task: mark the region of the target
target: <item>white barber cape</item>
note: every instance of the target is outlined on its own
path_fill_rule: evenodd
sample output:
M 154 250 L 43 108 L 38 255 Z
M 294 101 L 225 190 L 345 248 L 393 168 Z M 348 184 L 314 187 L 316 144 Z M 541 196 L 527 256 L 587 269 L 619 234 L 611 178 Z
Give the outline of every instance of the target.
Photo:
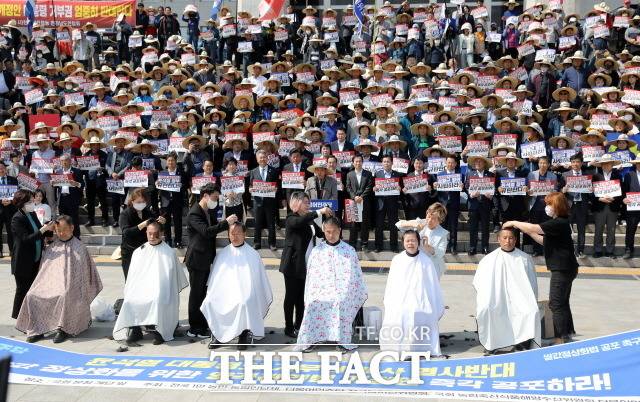
M 250 330 L 255 337 L 264 337 L 264 319 L 273 300 L 272 291 L 266 274 L 266 270 L 258 253 L 251 247 L 245 243 L 241 246 L 237 247 L 230 244 L 220 251 L 217 255 L 212 266 L 207 286 L 207 294 L 200 308 L 215 338 L 225 344 L 238 336 L 245 330 Z
M 342 241 L 332 245 L 323 241 L 311 250 L 307 270 L 304 299 L 305 309 L 302 323 L 300 327 L 295 350 L 303 350 L 318 342 L 335 342 L 347 349 L 353 349 L 357 346 L 350 343 L 353 332 L 353 322 L 358 312 L 368 297 L 366 287 L 357 254 L 353 247 Z
M 517 248 L 510 252 L 506 252 L 499 248 L 482 258 L 479 264 L 473 281 L 473 285 L 477 293 L 477 303 L 476 316 L 480 343 L 490 351 L 514 345 L 532 339 L 540 346 L 541 336 L 540 316 L 537 300 L 538 287 L 534 263 L 530 256 Z
M 175 250 L 163 242 L 154 246 L 147 242 L 135 250 L 132 256 L 130 267 L 124 290 L 124 301 L 119 315 L 113 330 L 113 337 L 117 340 L 122 340 L 126 338 L 126 328 L 136 326 L 155 325 L 157 330 L 165 341 L 172 341 L 174 332 L 179 321 L 179 292 L 189 285 L 183 266 L 179 261 Z
M 398 254 L 392 259 L 384 295 L 384 317 L 379 336 L 380 349 L 400 352 L 405 351 L 429 351 L 432 356 L 441 356 L 438 322 L 444 312 L 444 303 L 437 268 L 424 251 L 420 250 L 417 255 L 411 256 L 405 251 Z

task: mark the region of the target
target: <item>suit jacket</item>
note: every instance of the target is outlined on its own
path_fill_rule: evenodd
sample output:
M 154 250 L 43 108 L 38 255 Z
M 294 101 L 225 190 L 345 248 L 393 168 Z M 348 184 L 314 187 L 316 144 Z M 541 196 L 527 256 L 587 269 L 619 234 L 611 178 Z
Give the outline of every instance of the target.
M 316 237 L 323 237 L 322 230 L 313 222 L 318 216 L 317 212 L 310 212 L 302 216 L 297 213 L 293 213 L 287 216 L 285 223 L 285 242 L 279 270 L 286 276 L 302 279 L 306 278 L 306 252 L 310 242 L 314 234 L 310 226 L 313 225 Z
M 216 255 L 216 238 L 218 233 L 228 229 L 228 225 L 227 220 L 217 221 L 217 212 L 219 207 L 215 209 L 203 210 L 197 202 L 190 208 L 187 218 L 187 229 L 189 236 L 189 244 L 185 255 L 184 262 L 189 270 L 204 271 L 209 271 Z
M 530 210 L 544 211 L 545 205 L 546 205 L 544 201 L 545 196 L 537 196 L 533 197 L 529 197 L 529 203 L 528 207 Z M 545 181 L 555 181 L 556 184 L 553 190 L 557 192 L 559 183 L 558 176 L 552 171 L 548 170 L 545 177 Z M 540 174 L 539 170 L 528 173 L 528 183 L 532 181 L 540 181 Z
M 319 182 L 316 176 L 308 178 L 306 185 L 305 192 L 309 195 L 310 199 L 314 200 L 318 199 L 329 200 L 338 200 L 338 190 L 337 181 L 335 178 L 327 176 L 325 177 L 323 193 L 321 198 L 318 193 L 318 188 Z
M 250 170 L 254 168 L 256 166 L 255 157 L 251 151 L 247 150 L 243 150 L 240 154 L 240 160 L 247 161 L 248 161 L 248 169 Z M 228 151 L 224 153 L 223 160 L 224 161 L 232 157 L 234 157 L 234 155 L 232 151 Z
M 252 197 L 254 207 L 277 207 L 276 198 L 258 197 Z M 272 167 L 267 165 L 266 182 L 279 182 L 279 177 L 278 172 Z M 262 181 L 262 178 L 260 174 L 260 168 L 256 167 L 249 172 L 249 185 L 250 188 L 255 180 Z
M 376 205 L 378 210 L 381 210 L 385 208 L 385 204 L 387 206 L 391 205 L 397 208 L 397 204 L 399 200 L 400 196 L 391 195 L 393 196 L 376 196 Z M 385 178 L 385 172 L 382 170 L 378 170 L 375 175 L 375 178 Z M 397 172 L 393 171 L 391 173 L 391 178 L 400 178 L 402 175 Z M 375 186 L 375 179 L 372 184 Z M 400 181 L 398 183 L 400 186 Z
M 579 195 L 581 197 L 582 201 L 591 202 L 593 198 L 593 194 L 583 193 L 582 194 L 578 193 L 566 192 L 565 194 L 571 205 Z M 573 170 L 568 170 L 562 174 L 561 178 L 560 188 L 566 187 L 566 178 L 569 176 L 573 176 Z M 586 172 L 583 168 L 581 171 L 581 175 L 588 175 L 591 173 Z
M 342 151 L 339 150 L 339 145 L 337 140 L 330 143 L 332 153 L 333 152 L 340 152 L 354 151 L 354 145 L 347 139 L 344 144 L 343 149 Z
M 99 150 L 97 154 L 100 166 L 103 170 L 88 170 L 83 172 L 84 174 L 85 186 L 90 181 L 95 181 L 98 187 L 104 187 L 106 184 L 106 172 L 105 168 L 108 155 L 105 151 Z M 83 155 L 86 156 L 95 156 L 90 150 Z
M 422 173 L 428 175 L 428 184 L 432 187 L 432 191 L 428 192 L 412 193 L 403 195 L 404 202 L 407 209 L 414 209 L 418 208 L 421 209 L 426 210 L 427 206 L 430 202 L 434 194 L 433 189 L 434 175 L 430 175 L 425 171 Z M 414 177 L 415 175 L 415 171 L 413 171 L 404 176 L 407 178 Z
M 74 181 L 80 183 L 80 187 L 69 187 L 69 194 L 62 194 L 62 187 L 56 187 L 56 196 L 59 203 L 64 199 L 66 203 L 71 203 L 76 205 L 80 204 L 82 198 L 84 185 L 83 176 L 83 172 L 76 168 L 72 167 L 70 170 Z M 62 173 L 61 169 L 58 173 Z
M 637 175 L 637 170 L 634 169 L 625 174 L 622 189 L 624 194 L 631 192 L 640 192 L 640 182 Z
M 617 196 L 612 203 L 608 204 L 611 210 L 616 212 L 621 210 L 623 196 Z M 601 202 L 598 198 L 594 196 L 592 204 L 592 210 L 595 212 L 601 211 L 604 207 L 605 203 Z M 614 169 L 611 171 L 610 180 L 618 180 L 622 183 L 620 171 Z M 605 178 L 600 168 L 597 174 L 593 175 L 593 182 L 604 181 Z
M 22 210 L 17 210 L 12 218 L 10 230 L 12 231 L 14 243 L 12 252 L 11 265 L 11 273 L 17 277 L 34 278 L 38 268 L 37 262 L 33 260 L 36 253 L 36 243 L 40 242 L 41 248 L 41 252 L 44 252 L 44 244 L 43 240 L 44 236 L 40 231 L 41 225 L 37 216 L 34 212 L 29 213 L 37 228 L 35 232 L 26 215 Z
M 358 184 L 357 177 L 355 170 L 350 171 L 347 175 L 346 180 L 346 190 L 348 193 L 350 199 L 354 199 L 357 196 L 363 197 L 366 201 L 370 201 L 373 197 L 373 188 L 374 182 L 372 174 L 368 171 L 363 169 L 362 172 L 360 184 Z
M 460 192 L 454 191 L 437 191 L 437 197 L 438 201 L 442 203 L 449 208 L 453 207 L 454 208 L 459 208 L 460 202 Z M 454 172 L 459 174 L 461 173 L 459 168 L 456 168 Z M 439 181 L 438 180 L 438 176 L 437 174 L 435 182 Z M 463 183 L 466 178 L 462 177 Z
M 525 202 L 525 196 L 520 195 L 512 196 L 504 196 L 498 195 L 499 199 L 499 203 L 501 211 L 506 211 L 509 207 L 516 208 L 524 212 L 526 207 Z M 496 188 L 501 187 L 501 181 L 508 178 L 508 173 L 506 169 L 503 169 L 497 172 Z M 527 178 L 528 174 L 526 170 L 517 168 L 515 172 L 515 178 Z
M 162 190 L 158 191 L 160 198 L 160 208 L 168 208 L 172 202 L 178 205 L 182 205 L 190 179 L 185 173 L 180 164 L 176 169 L 176 175 L 179 175 L 181 178 L 181 188 L 179 192 L 174 192 Z M 158 177 L 170 174 L 166 170 L 159 173 Z
M 470 177 L 479 177 L 479 174 L 477 170 L 470 170 L 467 174 L 464 182 L 465 192 L 468 196 L 468 208 L 470 211 L 477 210 L 482 208 L 490 210 L 492 207 L 493 197 L 487 197 L 483 195 L 473 198 L 468 190 L 470 183 Z M 495 173 L 485 170 L 483 173 L 483 177 L 495 177 Z

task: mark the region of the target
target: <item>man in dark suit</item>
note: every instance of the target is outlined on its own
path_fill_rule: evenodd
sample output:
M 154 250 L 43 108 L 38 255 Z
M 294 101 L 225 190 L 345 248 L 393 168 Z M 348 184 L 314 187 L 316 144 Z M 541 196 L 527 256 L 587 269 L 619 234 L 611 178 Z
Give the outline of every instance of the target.
M 252 196 L 253 209 L 253 213 L 255 221 L 254 248 L 261 249 L 262 230 L 266 228 L 268 231 L 268 240 L 269 246 L 272 251 L 276 251 L 276 241 L 275 218 L 278 213 L 276 198 L 256 196 Z M 249 176 L 250 185 L 248 186 L 251 194 L 252 188 L 255 181 L 272 182 L 278 182 L 278 174 L 276 170 L 267 164 L 267 155 L 265 151 L 261 150 L 256 152 L 256 156 L 258 167 L 250 171 Z
M 220 188 L 216 184 L 208 183 L 200 189 L 200 201 L 194 204 L 189 211 L 187 218 L 187 229 L 189 237 L 189 242 L 185 256 L 184 261 L 189 273 L 190 288 L 188 310 L 188 316 L 190 328 L 186 335 L 190 337 L 208 337 L 208 323 L 199 309 L 202 304 L 206 295 L 206 291 L 210 270 L 216 254 L 216 237 L 221 231 L 228 230 L 229 226 L 237 221 L 237 215 L 231 215 L 218 223 L 217 214 L 221 207 L 219 203 Z
M 7 238 L 9 250 L 9 254 L 11 255 L 13 248 L 13 234 L 11 230 L 11 220 L 16 211 L 16 209 L 11 200 L 2 200 L 0 204 L 0 258 L 3 258 L 3 245 L 2 230 L 6 225 Z M 0 186 L 9 185 L 18 186 L 17 179 L 7 175 L 7 170 L 4 163 L 0 161 Z
M 491 165 L 491 160 L 481 157 L 468 157 L 469 166 L 473 168 L 467 175 L 465 181 L 465 191 L 468 196 L 469 224 L 469 230 L 470 238 L 468 254 L 475 255 L 477 251 L 478 231 L 480 229 L 481 237 L 481 249 L 483 254 L 488 254 L 489 250 L 489 231 L 491 216 L 491 212 L 493 195 L 483 194 L 469 191 L 471 178 L 485 178 L 483 177 L 495 178 L 495 174 L 487 170 Z
M 635 236 L 640 220 L 640 211 L 627 211 L 626 218 L 625 250 L 624 259 L 629 259 L 634 257 L 634 246 Z M 628 204 L 629 200 L 626 196 L 627 193 L 632 192 L 640 192 L 640 159 L 637 158 L 630 162 L 634 165 L 635 169 L 629 171 L 624 177 L 622 190 L 624 196 L 623 203 Z
M 398 220 L 399 195 L 392 195 L 380 196 L 376 195 L 376 218 L 375 241 L 375 252 L 381 252 L 383 247 L 383 234 L 385 219 L 387 219 L 387 223 L 390 233 L 390 247 L 392 252 L 398 252 L 398 231 L 395 224 Z M 385 155 L 382 160 L 383 169 L 376 172 L 375 179 L 384 179 L 399 178 L 400 174 L 392 170 L 393 158 L 391 155 Z M 377 192 L 377 187 L 374 182 L 373 191 Z M 398 190 L 400 190 L 399 181 L 398 182 Z
M 354 144 L 347 140 L 347 135 L 345 129 L 341 128 L 337 130 L 337 140 L 330 143 L 332 153 L 333 152 L 343 152 L 354 151 Z
M 289 154 L 290 163 L 286 164 L 283 168 L 283 172 L 305 172 L 305 177 L 304 182 L 306 183 L 307 179 L 311 177 L 311 173 L 307 171 L 309 164 L 308 160 L 303 159 L 302 154 L 299 149 L 292 149 Z M 293 192 L 303 190 L 289 189 L 284 189 L 285 197 L 286 195 L 285 204 L 287 205 L 287 209 L 289 212 L 289 207 L 288 205 L 290 197 Z
M 346 181 L 346 190 L 350 199 L 362 205 L 363 213 L 362 212 L 363 219 L 361 223 L 354 223 L 350 230 L 349 243 L 359 251 L 363 248 L 367 249 L 369 234 L 369 221 L 366 217 L 370 216 L 370 209 L 372 205 L 373 197 L 373 177 L 371 172 L 363 169 L 363 159 L 361 155 L 355 155 L 352 159 L 354 169 L 347 174 Z M 360 232 L 360 244 L 357 245 L 358 232 Z
M 594 214 L 595 225 L 594 240 L 594 258 L 602 257 L 603 253 L 603 233 L 606 225 L 606 245 L 604 248 L 604 255 L 608 257 L 615 258 L 615 231 L 617 219 L 622 207 L 622 196 L 610 197 L 594 197 L 592 207 Z M 597 173 L 593 175 L 593 183 L 604 181 L 617 180 L 621 181 L 620 171 L 612 169 L 614 165 L 620 164 L 620 161 L 614 160 L 610 154 L 606 154 L 591 164 L 599 168 Z
M 570 203 L 570 222 L 576 224 L 577 230 L 577 241 L 575 253 L 578 258 L 585 258 L 584 253 L 587 221 L 589 213 L 589 204 L 592 198 L 592 194 L 572 192 L 567 191 L 566 182 L 568 176 L 582 176 L 587 174 L 583 170 L 583 161 L 581 153 L 573 155 L 570 159 L 571 170 L 562 173 L 561 184 L 561 190 L 567 197 Z
M 68 154 L 64 154 L 60 158 L 61 167 L 57 173 L 70 176 L 72 186 L 61 186 L 56 188 L 56 194 L 58 202 L 58 210 L 60 215 L 68 215 L 72 218 L 74 225 L 74 237 L 80 238 L 79 217 L 79 209 L 83 193 L 84 183 L 82 179 L 83 175 L 82 171 L 71 166 L 71 158 Z
M 438 191 L 437 194 L 438 201 L 446 207 L 447 211 L 446 219 L 444 223 L 444 227 L 449 233 L 449 241 L 447 247 L 447 251 L 454 255 L 457 253 L 457 241 L 458 219 L 460 204 L 460 193 L 463 189 L 462 185 L 459 191 Z M 456 157 L 451 155 L 446 157 L 445 170 L 440 174 L 460 174 L 460 170 L 457 166 L 458 161 Z M 436 176 L 436 180 L 434 183 L 434 187 L 438 190 L 438 182 L 439 176 Z
M 548 181 L 555 182 L 554 191 L 557 191 L 558 187 L 558 178 L 556 174 L 549 170 L 550 165 L 550 161 L 548 157 L 545 156 L 538 158 L 538 170 L 529 173 L 528 178 L 528 184 L 532 181 Z M 538 224 L 545 222 L 551 218 L 546 214 L 545 209 L 544 195 L 532 196 L 529 200 L 529 223 Z M 543 255 L 543 250 L 542 245 L 532 240 L 530 242 L 533 247 L 533 256 L 539 256 Z M 525 241 L 531 238 L 527 235 L 525 235 Z
M 183 248 L 182 241 L 182 216 L 184 201 L 188 180 L 181 165 L 177 164 L 177 156 L 174 151 L 167 156 L 166 163 L 167 161 L 166 170 L 159 173 L 158 178 L 161 176 L 180 176 L 180 191 L 175 191 L 158 190 L 160 201 L 160 207 L 161 215 L 165 217 L 166 221 L 164 226 L 165 236 L 165 243 L 176 248 Z M 172 231 L 170 231 L 173 223 L 175 235 L 175 245 L 172 241 Z
M 403 198 L 405 217 L 406 220 L 425 219 L 427 208 L 435 201 L 434 196 L 436 192 L 432 191 L 435 179 L 434 175 L 428 175 L 424 160 L 420 157 L 414 158 L 414 160 L 409 172 L 403 180 L 411 178 L 417 176 L 427 175 L 428 187 L 427 191 L 415 193 L 406 193 L 406 185 L 403 189 Z
M 496 172 L 497 180 L 496 185 L 498 189 L 499 206 L 502 223 L 513 220 L 520 221 L 526 220 L 526 195 L 516 195 L 502 196 L 503 190 L 502 181 L 506 179 L 523 178 L 528 178 L 528 171 L 522 168 L 524 161 L 513 152 L 509 152 L 505 157 L 501 158 L 501 162 L 507 167 Z M 516 241 L 516 247 L 520 248 L 520 235 L 518 234 Z

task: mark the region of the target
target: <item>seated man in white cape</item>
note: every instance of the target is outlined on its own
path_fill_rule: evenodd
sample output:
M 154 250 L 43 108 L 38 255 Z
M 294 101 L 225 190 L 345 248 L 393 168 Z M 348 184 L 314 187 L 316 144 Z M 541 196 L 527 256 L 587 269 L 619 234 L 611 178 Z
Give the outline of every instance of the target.
M 515 346 L 517 350 L 523 350 L 541 344 L 541 336 L 540 315 L 537 300 L 538 288 L 535 267 L 531 256 L 516 248 L 516 236 L 514 228 L 502 228 L 498 234 L 499 248 L 482 258 L 479 264 L 473 281 L 473 285 L 477 293 L 477 304 L 476 315 L 479 340 L 490 355 L 498 349 Z
M 213 263 L 207 286 L 207 294 L 200 308 L 211 330 L 211 341 L 208 348 L 213 349 L 238 337 L 238 350 L 245 350 L 254 337 L 264 338 L 264 319 L 273 300 L 272 291 L 260 255 L 250 246 L 245 243 L 246 227 L 242 222 L 237 221 L 230 225 L 228 232 L 230 244 L 218 253 Z
M 136 342 L 143 338 L 141 326 L 155 326 L 153 345 L 157 345 L 173 339 L 173 335 L 179 321 L 179 292 L 188 286 L 188 281 L 183 266 L 179 261 L 175 250 L 161 240 L 162 227 L 156 220 L 147 226 L 147 242 L 138 248 L 133 253 L 128 276 L 124 290 L 124 301 L 113 331 L 114 340 L 125 340 L 125 329 L 130 328 L 126 337 L 128 345 L 137 346 Z
M 44 334 L 56 331 L 53 342 L 58 343 L 63 342 L 69 335 L 75 336 L 87 329 L 91 322 L 90 304 L 102 289 L 102 283 L 94 262 L 85 245 L 73 235 L 74 226 L 71 217 L 64 215 L 57 218 L 55 229 L 57 238 L 45 248 L 37 277 L 26 295 L 19 314 L 16 326 L 18 330 L 26 333 L 28 342 L 34 342 L 43 338 Z
M 325 240 L 312 249 L 308 261 L 304 299 L 305 308 L 302 323 L 299 331 L 295 350 L 311 351 L 315 344 L 323 342 L 337 343 L 339 348 L 350 350 L 357 348 L 351 343 L 353 331 L 352 326 L 358 312 L 368 297 L 367 290 L 356 251 L 353 247 L 340 240 L 340 224 L 337 218 L 329 216 L 323 224 L 323 229 Z
M 420 235 L 416 230 L 411 229 L 404 232 L 402 236 L 404 251 L 396 255 L 392 260 L 384 295 L 384 316 L 379 335 L 380 349 L 401 352 L 428 352 L 435 357 L 441 356 L 438 322 L 445 310 L 439 279 L 438 270 L 432 261 L 420 247 Z

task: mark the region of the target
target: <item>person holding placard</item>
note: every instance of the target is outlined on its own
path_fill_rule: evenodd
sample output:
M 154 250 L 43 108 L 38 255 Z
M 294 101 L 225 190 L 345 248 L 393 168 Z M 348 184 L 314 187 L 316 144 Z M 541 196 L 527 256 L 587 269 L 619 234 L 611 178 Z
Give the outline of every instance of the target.
M 311 200 L 337 200 L 338 198 L 337 182 L 335 178 L 330 176 L 336 173 L 332 170 L 329 170 L 326 164 L 326 161 L 318 161 L 306 169 L 315 175 L 309 178 L 306 181 L 305 191 L 309 196 Z
M 588 176 L 583 168 L 583 164 L 582 153 L 572 155 L 570 159 L 571 170 L 562 173 L 561 190 L 566 196 L 570 205 L 570 220 L 571 224 L 575 224 L 577 229 L 577 243 L 575 253 L 578 258 L 584 258 L 585 241 L 587 220 L 589 215 L 589 204 L 593 197 L 591 193 L 572 192 L 567 186 L 567 177 L 573 177 Z
M 123 180 L 125 171 L 129 169 L 133 157 L 132 153 L 125 149 L 125 146 L 132 142 L 127 136 L 119 134 L 109 139 L 108 144 L 113 147 L 107 158 L 105 166 L 109 179 L 116 180 Z M 123 195 L 116 193 L 111 193 L 111 200 L 113 223 L 113 227 L 119 227 L 120 210 L 124 197 Z
M 397 254 L 398 250 L 398 231 L 394 223 L 398 221 L 399 197 L 399 182 L 400 174 L 392 170 L 393 158 L 390 154 L 382 157 L 382 163 L 383 169 L 375 173 L 375 183 L 372 190 L 376 192 L 380 189 L 378 182 L 384 180 L 395 179 L 397 182 L 397 189 L 398 191 L 396 195 L 376 195 L 376 210 L 375 251 L 379 253 L 383 248 L 383 229 L 388 228 L 390 232 L 389 238 L 391 251 Z M 385 226 L 385 217 L 387 221 Z
M 558 178 L 556 174 L 549 170 L 550 166 L 549 157 L 540 157 L 538 160 L 538 165 L 539 169 L 531 172 L 528 175 L 528 182 L 543 182 L 553 185 L 553 189 L 549 193 L 558 190 Z M 540 224 L 550 219 L 550 218 L 545 212 L 545 205 L 544 201 L 546 194 L 532 194 L 530 189 L 529 194 L 532 196 L 529 199 L 529 222 L 533 224 Z M 533 257 L 543 255 L 542 245 L 532 240 L 533 250 Z M 531 237 L 525 235 L 524 241 L 525 245 Z M 533 186 L 530 183 L 530 188 Z
M 160 207 L 161 215 L 167 220 L 164 226 L 165 241 L 169 246 L 173 246 L 178 249 L 183 248 L 182 239 L 182 223 L 184 200 L 188 183 L 188 179 L 185 174 L 182 166 L 177 163 L 178 155 L 172 151 L 167 157 L 166 162 L 166 170 L 158 174 L 158 178 L 156 185 L 159 191 Z M 174 178 L 180 182 L 176 187 L 173 181 L 170 182 L 171 188 L 162 189 L 162 183 L 168 180 L 175 180 L 170 178 Z M 172 236 L 172 223 L 174 230 L 174 236 Z M 175 243 L 171 240 L 175 238 Z M 165 179 L 168 175 L 169 179 Z
M 627 207 L 625 243 L 625 250 L 624 259 L 629 259 L 634 257 L 635 236 L 640 220 L 640 207 L 638 206 L 640 199 L 640 159 L 636 158 L 630 162 L 635 169 L 629 171 L 624 177 L 623 182 L 623 193 L 625 196 L 622 201 Z
M 424 218 L 427 207 L 434 201 L 432 197 L 432 187 L 434 180 L 434 176 L 427 174 L 425 162 L 421 157 L 417 157 L 413 161 L 411 168 L 412 170 L 408 175 L 403 178 L 403 184 L 404 186 L 402 190 L 403 194 L 405 218 L 408 220 Z M 408 192 L 404 179 L 411 180 L 416 178 L 425 178 L 427 184 L 424 191 L 412 192 Z
M 39 159 L 43 160 L 52 161 L 55 156 L 55 152 L 51 145 L 52 145 L 53 141 L 47 134 L 38 134 L 35 142 L 36 142 L 38 148 L 31 154 L 31 172 L 33 168 L 34 161 Z M 53 203 L 56 198 L 54 189 L 50 182 L 50 173 L 36 172 L 35 177 L 40 183 L 40 188 L 45 191 L 48 200 Z M 37 123 L 35 127 L 47 128 L 44 123 Z
M 599 258 L 603 256 L 603 250 L 606 257 L 616 258 L 615 253 L 615 234 L 617 218 L 622 207 L 621 182 L 621 176 L 619 171 L 612 168 L 622 163 L 612 158 L 611 154 L 605 154 L 591 164 L 600 169 L 593 175 L 594 191 L 594 198 L 592 206 L 592 210 L 594 214 L 595 225 L 594 240 L 594 258 Z M 597 183 L 606 181 L 612 184 L 610 191 L 603 195 L 599 194 L 596 190 Z M 603 248 L 603 234 L 606 225 L 606 246 Z M 613 194 L 616 187 L 620 195 L 614 196 Z M 617 181 L 617 186 L 613 181 Z
M 528 170 L 522 168 L 525 162 L 522 159 L 517 157 L 515 153 L 509 152 L 507 155 L 498 159 L 505 168 L 501 169 L 496 172 L 497 181 L 496 185 L 498 191 L 500 215 L 503 223 L 512 220 L 523 220 L 527 209 L 525 203 L 526 195 L 524 194 L 511 195 L 503 183 L 510 180 L 523 179 L 525 183 L 523 190 L 526 193 L 526 179 L 528 175 Z M 520 236 L 517 234 L 516 243 L 516 247 L 520 247 Z
M 102 227 L 108 226 L 108 210 L 106 186 L 106 180 L 107 176 L 105 168 L 108 155 L 103 149 L 107 146 L 102 140 L 100 136 L 93 136 L 84 143 L 90 148 L 84 153 L 83 157 L 97 158 L 99 167 L 95 169 L 89 169 L 84 172 L 84 182 L 86 190 L 87 210 L 88 220 L 85 226 L 91 226 L 95 225 L 95 213 L 96 199 L 100 202 L 100 206 L 102 218 Z M 100 135 L 101 129 L 93 129 L 98 134 Z
M 254 245 L 254 249 L 260 249 L 262 240 L 262 230 L 267 228 L 268 234 L 268 242 L 271 251 L 276 251 L 276 241 L 275 218 L 278 213 L 277 203 L 275 198 L 261 196 L 252 194 L 253 214 L 255 220 Z M 259 166 L 249 172 L 249 193 L 253 193 L 252 188 L 255 182 L 259 182 L 274 183 L 278 182 L 278 174 L 276 170 L 267 164 L 267 153 L 263 150 L 256 151 L 256 158 Z
M 458 220 L 460 205 L 460 193 L 464 188 L 460 170 L 458 166 L 458 160 L 456 156 L 448 155 L 445 162 L 445 170 L 436 176 L 436 180 L 433 185 L 437 192 L 438 201 L 446 208 L 447 216 L 444 227 L 449 233 L 449 238 L 446 251 L 453 255 L 457 255 L 457 244 Z M 444 178 L 455 177 L 449 175 L 456 175 L 461 180 L 458 188 L 445 190 L 441 182 L 444 182 Z
M 363 169 L 363 156 L 357 154 L 351 159 L 354 169 L 347 174 L 346 181 L 346 189 L 350 199 L 354 201 L 362 211 L 362 222 L 354 222 L 350 229 L 349 242 L 358 252 L 363 249 L 367 249 L 369 237 L 369 218 L 374 199 L 373 192 L 373 187 L 374 179 L 372 173 L 367 170 Z M 361 237 L 358 243 L 358 233 Z
M 495 193 L 495 174 L 488 170 L 493 164 L 489 158 L 477 156 L 472 156 L 467 159 L 468 166 L 472 168 L 465 177 L 465 191 L 468 196 L 469 226 L 469 234 L 470 238 L 468 254 L 473 255 L 477 254 L 478 231 L 480 229 L 481 247 L 480 251 L 484 254 L 489 254 L 489 231 L 491 219 L 491 211 L 493 204 L 492 200 Z M 484 179 L 493 181 L 494 193 L 482 193 L 478 191 L 474 191 L 471 185 L 472 180 Z
M 58 202 L 58 210 L 60 214 L 70 216 L 73 221 L 73 233 L 75 237 L 80 238 L 79 217 L 79 209 L 83 194 L 84 186 L 83 175 L 81 171 L 71 165 L 71 157 L 65 154 L 60 157 L 61 166 L 56 173 L 68 177 L 68 185 L 63 185 L 55 188 Z

